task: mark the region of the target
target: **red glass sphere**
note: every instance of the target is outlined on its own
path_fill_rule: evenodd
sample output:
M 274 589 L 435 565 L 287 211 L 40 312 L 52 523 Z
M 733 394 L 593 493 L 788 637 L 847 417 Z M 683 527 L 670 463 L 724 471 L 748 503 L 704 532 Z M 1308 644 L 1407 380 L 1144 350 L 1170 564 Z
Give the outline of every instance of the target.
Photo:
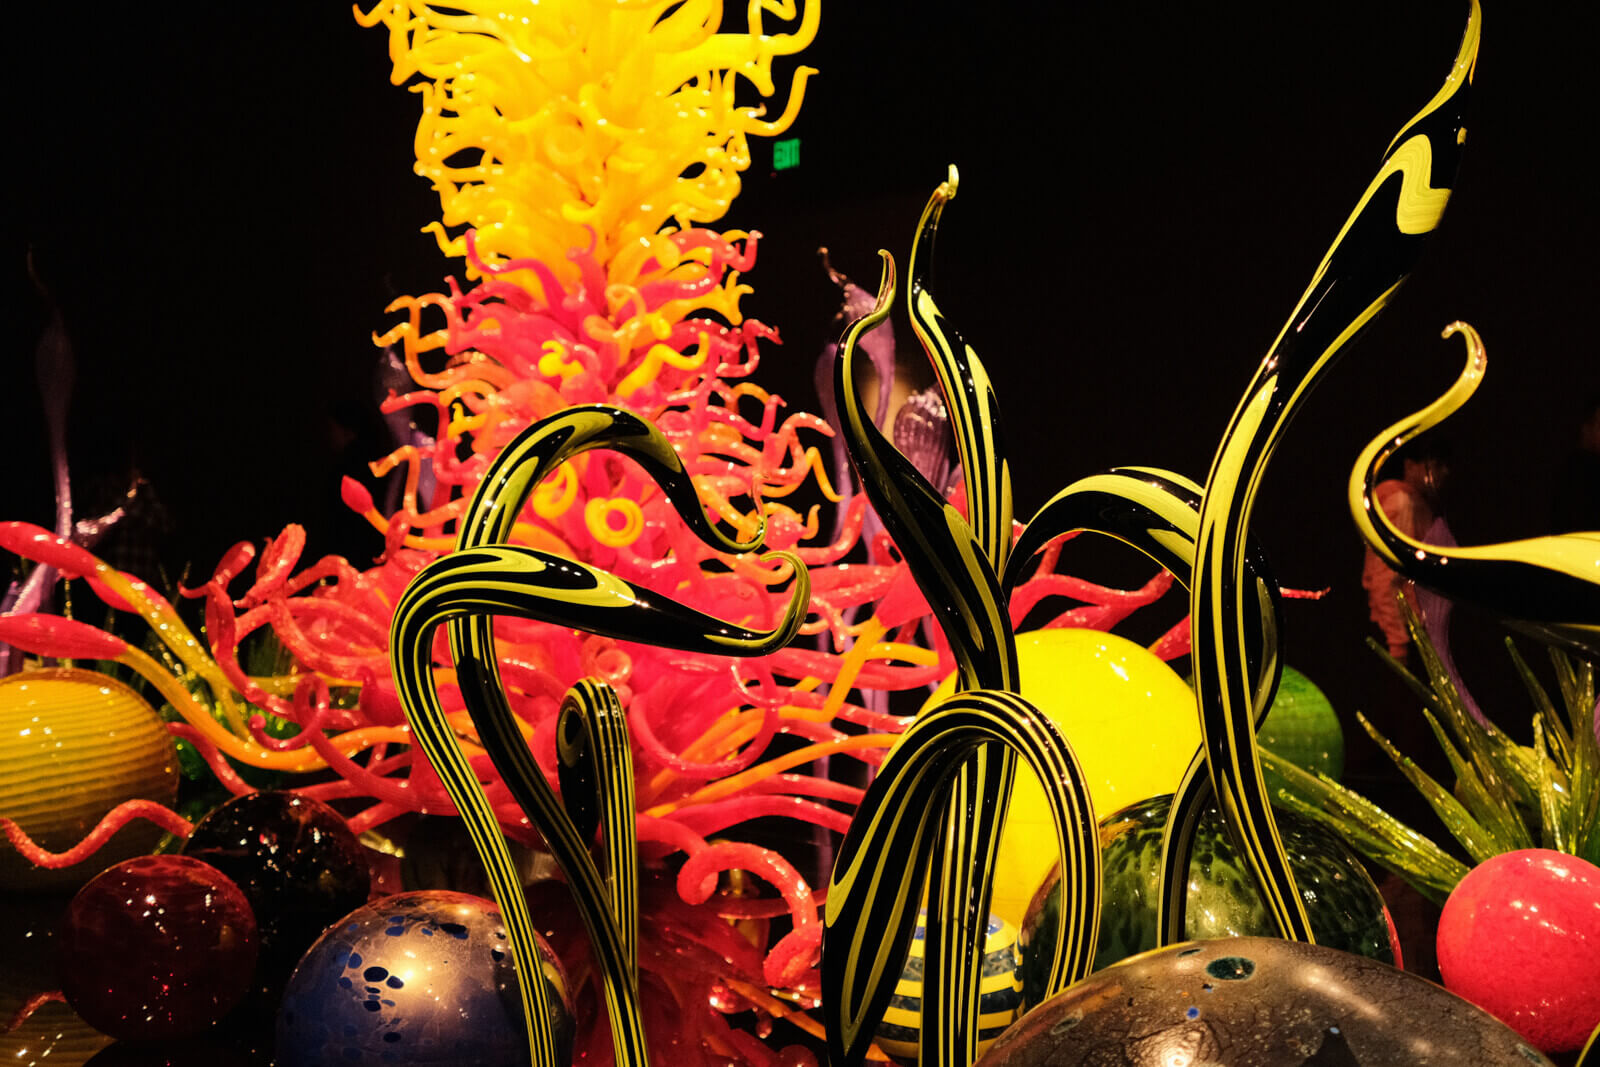
M 1600 868 L 1567 853 L 1532 848 L 1495 856 L 1478 865 L 1457 885 L 1443 908 L 1438 930 L 1438 961 L 1445 986 L 1504 1021 L 1546 1053 L 1580 1048 L 1600 1020 Z
M 219 1019 L 239 1002 L 248 986 L 257 955 L 255 919 L 242 892 L 231 880 L 208 864 L 183 856 L 144 856 L 125 861 L 96 876 L 72 899 L 63 918 L 59 956 L 62 990 L 70 1005 L 97 1030 L 124 1040 L 143 1040 L 196 1034 Z

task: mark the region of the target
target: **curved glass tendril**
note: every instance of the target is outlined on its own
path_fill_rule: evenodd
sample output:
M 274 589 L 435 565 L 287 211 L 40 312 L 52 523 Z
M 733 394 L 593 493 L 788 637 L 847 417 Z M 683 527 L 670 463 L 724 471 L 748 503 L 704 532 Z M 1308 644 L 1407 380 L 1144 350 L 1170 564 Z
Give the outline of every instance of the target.
M 1393 525 L 1375 501 L 1375 488 L 1382 467 L 1398 448 L 1459 410 L 1475 392 L 1486 371 L 1486 354 L 1481 338 L 1470 325 L 1456 321 L 1442 332 L 1445 338 L 1460 334 L 1466 346 L 1466 364 L 1454 384 L 1439 399 L 1387 428 L 1367 445 L 1354 465 L 1348 486 L 1351 515 L 1366 542 L 1403 576 L 1457 601 L 1472 603 L 1502 616 L 1508 624 L 1550 643 L 1572 647 L 1589 654 L 1600 653 L 1600 532 L 1579 532 L 1473 547 L 1432 545 L 1410 537 Z
M 582 840 L 588 841 L 603 826 L 602 842 L 605 851 L 608 897 L 625 961 L 634 968 L 630 980 L 637 982 L 638 956 L 638 864 L 635 831 L 633 760 L 623 708 L 613 687 L 587 678 L 574 686 L 565 699 L 557 724 L 558 777 L 564 808 Z
M 1054 824 L 1064 881 L 1087 890 L 1093 907 L 1063 910 L 1064 927 L 1051 960 L 1050 989 L 1065 988 L 1083 952 L 1093 956 L 1101 874 L 1098 838 L 1087 785 L 1068 744 L 1048 718 L 1014 692 L 969 689 L 954 694 L 923 714 L 901 737 L 861 805 L 837 857 L 826 910 L 827 931 L 823 959 L 823 1007 L 827 1017 L 830 1061 L 837 1065 L 860 1063 L 903 969 L 928 871 L 936 864 L 935 846 L 946 839 L 940 827 L 952 814 L 943 799 L 973 755 L 998 745 L 1022 760 L 1046 786 L 1046 798 Z M 920 1055 L 928 1054 L 925 1036 Z
M 473 498 L 454 553 L 425 566 L 407 587 L 395 611 L 389 644 L 397 690 L 414 733 L 465 822 L 503 912 L 520 975 L 537 975 L 538 957 L 525 896 L 497 818 L 446 717 L 433 680 L 433 633 L 446 623 L 460 690 L 480 739 L 515 800 L 545 839 L 569 880 L 602 977 L 617 1063 L 630 1066 L 648 1063 L 638 989 L 636 849 L 633 826 L 633 777 L 620 705 L 608 684 L 585 679 L 568 692 L 558 726 L 576 774 L 586 767 L 594 788 L 574 795 L 585 834 L 556 797 L 525 742 L 500 680 L 492 623 L 497 614 L 556 622 L 608 636 L 711 654 L 762 655 L 788 644 L 804 619 L 809 596 L 808 571 L 793 553 L 772 553 L 795 568 L 790 601 L 779 626 L 770 632 L 749 630 L 697 612 L 588 565 L 530 548 L 500 543 L 541 479 L 579 451 L 613 446 L 639 460 L 703 539 L 722 546 L 732 543 L 709 524 L 666 439 L 650 423 L 624 412 L 599 406 L 562 412 L 526 428 L 503 452 Z M 554 1062 L 543 983 L 521 980 L 531 1056 L 538 1067 Z M 588 850 L 588 839 L 602 822 L 606 831 L 608 877 L 603 879 Z
M 853 355 L 861 337 L 885 319 L 896 288 L 889 256 L 874 310 L 846 330 L 835 379 L 851 460 L 946 633 L 961 666 L 957 689 L 1014 688 L 1015 660 L 1008 630 L 990 628 L 1026 560 L 1051 540 L 1075 529 L 1096 529 L 1122 538 L 1164 564 L 1189 585 L 1197 698 L 1205 744 L 1183 780 L 1164 836 L 1161 923 L 1163 942 L 1181 938 L 1188 857 L 1199 810 L 1213 793 L 1279 927 L 1286 938 L 1314 940 L 1267 799 L 1253 734 L 1278 682 L 1277 590 L 1247 532 L 1256 492 L 1281 433 L 1347 342 L 1381 310 L 1408 275 L 1423 242 L 1442 217 L 1464 138 L 1463 114 L 1477 54 L 1482 12 L 1473 1 L 1463 41 L 1443 87 L 1402 129 L 1247 390 L 1218 447 L 1204 489 L 1167 472 L 1125 467 L 1070 486 L 1043 508 L 1011 555 L 1010 495 L 993 391 L 974 353 L 943 322 L 914 262 L 910 312 L 945 393 L 966 478 L 968 513 L 964 516 L 932 490 L 878 434 L 853 391 Z M 900 961 L 926 861 L 932 866 L 921 1056 L 932 1063 L 970 1063 L 976 1044 L 969 1023 L 975 1005 L 965 977 L 974 961 L 972 939 L 940 929 L 946 922 L 970 934 L 987 902 L 987 861 L 992 860 L 994 816 L 1003 819 L 1014 758 L 1009 751 L 987 763 L 982 749 L 959 768 L 943 826 L 930 830 L 925 812 L 902 848 L 902 882 L 895 898 L 879 903 L 841 863 L 830 892 L 824 959 L 824 992 L 840 999 L 830 1010 L 830 1052 L 839 1063 L 855 1063 Z M 858 967 L 862 943 L 850 908 L 877 908 L 883 948 Z M 931 245 L 940 215 L 956 188 L 954 169 L 924 211 L 917 242 Z M 904 757 L 899 746 L 884 765 L 886 779 Z M 852 852 L 868 831 L 858 824 L 847 841 Z M 909 809 L 891 808 L 892 821 L 916 817 Z M 835 939 L 847 929 L 857 936 L 842 947 Z M 1084 886 L 1069 884 L 1066 903 Z M 866 805 L 885 802 L 870 790 Z
M 894 262 L 887 252 L 874 309 L 846 329 L 835 366 L 835 387 L 847 449 L 865 489 L 947 636 L 958 665 L 956 693 L 917 722 L 955 722 L 942 711 L 982 690 L 993 695 L 959 705 L 986 723 L 976 734 L 948 733 L 934 755 L 906 735 L 891 752 L 862 805 L 882 815 L 854 819 L 834 870 L 828 900 L 823 957 L 823 1009 L 827 1013 L 830 1056 L 835 1064 L 859 1064 L 903 966 L 925 883 L 929 895 L 920 1050 L 923 1063 L 970 1063 L 977 1053 L 980 964 L 993 867 L 1021 742 L 1015 732 L 1039 716 L 1020 697 L 1014 635 L 998 575 L 1004 569 L 1013 536 L 1010 482 L 998 425 L 998 407 L 983 364 L 940 315 L 923 275 L 943 207 L 957 192 L 954 167 L 924 209 L 913 254 L 910 299 L 912 321 L 940 380 L 964 470 L 969 515 L 944 498 L 876 428 L 855 385 L 855 363 L 862 336 L 886 320 L 896 293 Z M 1066 870 L 1077 872 L 1064 939 L 1055 956 L 1054 980 L 1064 984 L 1089 972 L 1096 940 L 1100 868 L 1092 804 L 1069 744 L 1051 732 L 1039 744 L 1053 747 L 1046 777 Z M 882 870 L 867 872 L 845 859 L 870 846 L 874 856 L 893 846 L 898 884 L 887 888 Z M 897 786 L 904 775 L 923 784 L 918 788 Z M 937 817 L 916 803 L 942 806 Z
M 961 465 L 967 501 L 966 517 L 976 544 L 997 574 L 1004 572 L 1013 539 L 1013 505 L 1009 465 L 1002 437 L 997 397 L 986 370 L 978 356 L 940 312 L 929 287 L 937 228 L 946 205 L 955 197 L 959 185 L 957 169 L 951 165 L 946 181 L 937 188 L 924 208 L 911 254 L 907 307 L 914 332 L 932 364 L 951 417 L 958 460 Z
M 1153 468 L 1121 467 L 1084 478 L 1060 491 L 1034 515 L 1020 535 L 1001 583 L 1009 594 L 1031 556 L 1057 538 L 1076 531 L 1092 531 L 1119 539 L 1159 563 L 1187 588 L 1192 588 L 1195 543 L 1202 495 L 1201 487 L 1182 475 Z M 1167 943 L 1184 940 L 1189 862 L 1200 812 L 1212 803 L 1214 792 L 1203 745 L 1197 750 L 1176 791 L 1163 841 L 1165 881 L 1157 902 L 1158 931 L 1164 931 Z M 1252 537 L 1247 546 L 1245 565 L 1247 582 L 1256 592 L 1257 611 L 1245 613 L 1244 645 L 1247 676 L 1255 682 L 1254 702 L 1256 725 L 1272 703 L 1282 671 L 1277 636 L 1281 628 L 1281 595 L 1262 550 Z
M 1006 744 L 984 744 L 961 763 L 945 814 L 944 832 L 934 846 L 925 947 L 923 1012 L 918 1041 L 921 1058 L 932 1063 L 967 1062 L 977 1055 L 981 967 L 993 871 L 1015 771 L 1016 756 Z M 925 207 L 911 253 L 907 305 L 914 332 L 932 364 L 947 404 L 966 494 L 966 516 L 972 547 L 990 569 L 981 585 L 983 614 L 1008 619 L 996 575 L 1003 571 L 1014 533 L 1010 474 L 1001 433 L 997 400 L 983 363 L 938 310 L 928 284 L 939 220 L 958 190 L 958 172 L 953 165 Z M 999 629 L 1001 660 L 997 672 L 958 679 L 956 691 L 979 686 L 999 686 L 1013 691 L 1021 686 L 1010 627 Z M 950 539 L 957 552 L 968 551 L 958 535 Z
M 1597 1025 L 1575 1062 L 1575 1067 L 1600 1067 L 1600 1025 Z
M 1349 340 L 1380 312 L 1412 269 L 1428 235 L 1436 228 L 1447 203 L 1464 141 L 1464 113 L 1479 46 L 1482 11 L 1475 0 L 1453 67 L 1440 90 L 1403 128 L 1391 143 L 1378 170 L 1314 274 L 1311 283 L 1258 368 L 1216 450 L 1201 506 L 1191 598 L 1194 676 L 1212 782 L 1227 825 L 1258 884 L 1269 913 L 1285 938 L 1315 940 L 1271 813 L 1255 742 L 1255 686 L 1251 683 L 1240 620 L 1256 594 L 1246 576 L 1246 534 L 1257 491 L 1278 438 Z M 1177 884 L 1168 865 L 1163 884 Z

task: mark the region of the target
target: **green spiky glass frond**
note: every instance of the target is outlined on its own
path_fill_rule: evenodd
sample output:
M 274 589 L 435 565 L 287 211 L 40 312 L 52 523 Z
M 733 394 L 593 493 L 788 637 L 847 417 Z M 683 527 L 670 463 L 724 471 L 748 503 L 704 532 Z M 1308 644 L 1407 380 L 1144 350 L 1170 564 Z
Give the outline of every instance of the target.
M 1533 746 L 1520 746 L 1499 730 L 1470 714 L 1408 598 L 1401 596 L 1401 608 L 1427 677 L 1422 681 L 1370 639 L 1369 644 L 1418 695 L 1425 717 L 1455 776 L 1454 789 L 1446 789 L 1394 746 L 1369 720 L 1358 714 L 1360 724 L 1427 801 L 1473 864 L 1512 850 L 1540 847 L 1566 852 L 1600 864 L 1600 752 L 1595 733 L 1596 682 L 1594 664 L 1549 646 L 1561 708 L 1537 679 L 1510 638 L 1505 639 L 1511 659 L 1528 692 L 1533 708 Z M 1265 750 L 1263 756 L 1275 804 L 1325 823 L 1368 858 L 1399 875 L 1436 903 L 1441 903 L 1470 868 L 1430 840 L 1326 775 L 1309 773 Z

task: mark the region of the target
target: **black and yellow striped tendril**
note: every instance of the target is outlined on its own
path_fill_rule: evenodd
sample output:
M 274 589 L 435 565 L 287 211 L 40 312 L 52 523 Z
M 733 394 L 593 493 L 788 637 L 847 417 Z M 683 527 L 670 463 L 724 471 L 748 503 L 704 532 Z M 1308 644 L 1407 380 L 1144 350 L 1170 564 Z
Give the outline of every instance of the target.
M 1183 586 L 1192 588 L 1195 540 L 1198 529 L 1202 488 L 1181 474 L 1150 468 L 1122 466 L 1082 479 L 1059 492 L 1034 515 L 1021 535 L 1001 584 L 1008 593 L 1018 583 L 1027 560 L 1056 538 L 1075 531 L 1090 531 L 1113 537 L 1137 549 L 1172 573 Z M 1204 746 L 1197 750 L 1175 792 L 1163 838 L 1162 890 L 1157 899 L 1158 935 L 1162 944 L 1184 940 L 1190 858 L 1200 815 L 1215 799 Z M 1256 725 L 1271 705 L 1282 672 L 1277 640 L 1281 625 L 1281 598 L 1262 549 L 1251 540 L 1244 558 L 1248 584 L 1255 590 L 1256 610 L 1242 615 L 1247 677 L 1253 682 Z
M 1482 13 L 1473 1 L 1462 45 L 1442 88 L 1402 129 L 1250 384 L 1217 449 L 1204 489 L 1170 472 L 1124 467 L 1073 484 L 1044 507 L 1010 550 L 1011 497 L 993 390 L 974 353 L 946 326 L 914 261 L 911 317 L 943 387 L 966 480 L 969 517 L 963 517 L 883 440 L 854 394 L 852 357 L 861 335 L 886 319 L 896 286 L 889 257 L 874 311 L 847 330 L 835 376 L 847 443 L 863 483 L 949 638 L 959 666 L 957 691 L 1017 689 L 1015 651 L 1004 604 L 1029 558 L 1049 541 L 1073 530 L 1094 530 L 1120 538 L 1159 561 L 1189 586 L 1196 691 L 1204 743 L 1180 785 L 1164 839 L 1160 933 L 1163 944 L 1182 938 L 1189 855 L 1200 811 L 1214 795 L 1284 937 L 1314 940 L 1270 810 L 1254 734 L 1278 682 L 1278 591 L 1247 531 L 1256 494 L 1279 436 L 1346 344 L 1382 309 L 1406 277 L 1446 205 L 1464 139 L 1463 113 L 1476 60 Z M 867 801 L 908 841 L 896 855 L 896 899 L 876 901 L 877 886 L 844 865 L 834 873 L 824 957 L 825 993 L 845 998 L 830 1013 L 830 1052 L 839 1063 L 856 1063 L 902 962 L 928 863 L 931 877 L 921 1054 L 925 1063 L 970 1063 L 976 1042 L 973 971 L 988 895 L 987 883 L 1014 765 L 1013 751 L 979 747 L 963 758 L 938 828 L 927 813 L 886 804 L 873 790 Z M 1070 922 L 1093 930 L 1098 904 L 1098 862 L 1092 887 L 1067 880 L 1062 901 Z M 954 171 L 924 211 L 913 256 L 934 238 L 939 217 L 955 190 Z M 861 923 L 868 923 L 885 946 L 849 968 L 833 954 L 862 951 Z M 891 831 L 852 826 L 847 846 L 874 833 L 888 841 Z M 885 765 L 886 780 L 904 773 L 898 746 Z M 851 915 L 854 908 L 870 910 L 871 920 Z M 1067 976 L 1074 977 L 1069 936 Z
M 1042 779 L 1063 863 L 1063 934 L 1052 955 L 1050 992 L 1088 974 L 1094 956 L 1100 907 L 1100 848 L 1090 795 L 1068 741 L 1024 699 L 1007 600 L 1033 555 L 1057 537 L 1082 529 L 1117 537 L 1145 553 L 1189 586 L 1196 697 L 1204 741 L 1177 791 L 1163 843 L 1160 940 L 1182 939 L 1189 856 L 1200 811 L 1214 797 L 1284 937 L 1314 940 L 1266 795 L 1254 734 L 1279 682 L 1279 592 L 1248 529 L 1257 492 L 1283 431 L 1346 346 L 1395 295 L 1445 208 L 1464 139 L 1464 110 L 1477 55 L 1482 13 L 1473 0 L 1465 36 L 1445 84 L 1401 130 L 1250 383 L 1218 446 L 1204 487 L 1169 471 L 1124 466 L 1077 481 L 1048 501 L 1013 546 L 1013 500 L 995 392 L 980 360 L 939 311 L 926 279 L 939 222 L 958 185 L 953 167 L 920 219 L 910 265 L 909 316 L 944 391 L 964 477 L 967 514 L 945 499 L 875 427 L 854 385 L 859 341 L 888 317 L 897 291 L 894 260 L 886 254 L 875 309 L 846 329 L 834 373 L 846 444 L 864 488 L 946 634 L 957 664 L 956 693 L 921 715 L 889 753 L 841 844 L 826 901 L 822 1002 L 832 1063 L 860 1064 L 904 966 L 924 891 L 929 899 L 920 1039 L 922 1063 L 967 1065 L 977 1054 L 981 962 L 994 863 L 1018 760 Z M 627 729 L 615 693 L 597 681 L 575 685 L 562 709 L 557 744 L 564 805 L 534 763 L 499 678 L 491 623 L 497 614 L 547 620 L 623 639 L 726 655 L 759 655 L 787 644 L 804 620 L 810 589 L 803 565 L 784 552 L 796 575 L 783 621 L 771 631 L 752 630 L 702 614 L 576 561 L 506 543 L 529 494 L 564 461 L 590 448 L 614 448 L 640 462 L 703 541 L 727 552 L 755 552 L 762 537 L 739 542 L 710 523 L 674 449 L 651 424 L 616 408 L 573 408 L 529 428 L 496 459 L 463 520 L 456 553 L 422 570 L 400 601 L 390 639 L 395 678 L 414 733 L 464 818 L 502 904 L 521 975 L 537 973 L 531 922 L 494 813 L 442 712 L 432 678 L 432 632 L 445 623 L 462 693 L 481 741 L 515 799 L 562 863 L 595 949 L 620 1065 L 646 1062 L 638 1005 L 637 866 Z M 1365 537 L 1403 571 L 1455 595 L 1465 595 L 1592 650 L 1600 640 L 1600 581 L 1593 573 L 1600 533 L 1445 552 L 1407 539 L 1370 506 L 1371 482 L 1394 447 L 1461 406 L 1481 371 L 1481 345 L 1468 327 L 1469 371 L 1444 399 L 1391 428 L 1364 453 L 1351 480 L 1352 509 Z M 548 1011 L 541 982 L 521 982 L 535 1065 L 550 1064 Z M 1579 598 L 1571 616 L 1550 617 L 1549 604 Z M 603 839 L 604 873 L 588 851 L 597 831 Z
M 1402 575 L 1457 601 L 1474 604 L 1500 616 L 1511 625 L 1552 644 L 1569 646 L 1590 655 L 1600 653 L 1600 531 L 1568 533 L 1489 545 L 1468 547 L 1433 545 L 1414 539 L 1394 526 L 1375 501 L 1375 488 L 1383 465 L 1401 445 L 1448 418 L 1471 398 L 1485 374 L 1487 358 L 1481 338 L 1472 327 L 1459 321 L 1444 329 L 1445 338 L 1459 334 L 1467 347 L 1465 366 L 1454 384 L 1433 403 L 1388 427 L 1364 449 L 1352 470 L 1348 488 L 1351 514 L 1365 541 Z
M 924 887 L 949 809 L 944 802 L 951 782 L 973 755 L 998 744 L 1021 759 L 1045 784 L 1065 880 L 1087 887 L 1097 901 L 1100 884 L 1100 857 L 1087 786 L 1067 743 L 1051 722 L 1017 694 L 1002 691 L 970 690 L 956 693 L 925 713 L 905 732 L 870 789 L 835 860 L 834 878 L 825 913 L 828 931 L 823 954 L 824 1009 L 827 1014 L 830 1058 L 834 1064 L 860 1063 L 905 964 Z M 1097 908 L 1064 911 L 1067 920 L 1052 957 L 1050 988 L 1065 988 L 1075 960 L 1094 951 Z
M 568 692 L 556 727 L 565 806 L 547 782 L 521 733 L 499 677 L 492 623 L 500 615 L 554 622 L 606 636 L 710 654 L 755 656 L 781 648 L 798 632 L 809 604 L 809 575 L 792 553 L 769 554 L 792 564 L 795 576 L 783 618 L 773 631 L 753 630 L 708 616 L 585 564 L 534 549 L 503 543 L 533 489 L 565 461 L 591 448 L 610 448 L 631 456 L 651 475 L 702 540 L 727 551 L 753 551 L 760 537 L 744 543 L 725 536 L 706 519 L 697 495 L 670 442 L 651 424 L 617 408 L 591 406 L 569 409 L 526 428 L 497 458 L 470 505 L 455 552 L 428 565 L 409 584 L 395 612 L 391 633 L 391 661 L 398 691 L 414 734 L 458 809 L 486 869 L 503 914 L 518 968 L 532 1062 L 538 1067 L 554 1065 L 546 990 L 527 976 L 539 974 L 535 936 L 524 896 L 497 818 L 446 719 L 433 681 L 432 640 L 436 626 L 447 624 L 460 689 L 479 739 L 515 800 L 561 865 L 588 933 L 603 985 L 617 1063 L 631 1067 L 649 1062 L 638 999 L 637 845 L 634 828 L 633 775 L 623 714 L 613 689 L 592 679 L 580 682 Z M 606 871 L 603 876 L 588 849 L 597 828 L 603 831 Z
M 1481 10 L 1474 0 L 1461 46 L 1444 85 L 1392 140 L 1378 170 L 1314 274 L 1311 283 L 1258 368 L 1219 445 L 1206 484 L 1196 542 L 1191 611 L 1194 676 L 1212 782 L 1229 831 L 1247 861 L 1270 913 L 1285 938 L 1315 940 L 1273 820 L 1255 743 L 1255 686 L 1250 678 L 1239 620 L 1251 609 L 1255 593 L 1246 577 L 1246 531 L 1265 469 L 1284 429 L 1351 339 L 1383 309 L 1410 272 L 1446 206 L 1465 137 L 1464 115 L 1480 39 Z
M 860 1063 L 903 967 L 925 887 L 928 897 L 920 1044 L 922 1062 L 964 1064 L 975 1058 L 979 1039 L 980 970 L 994 865 L 1020 746 L 1021 719 L 1043 720 L 1020 696 L 1015 640 L 998 576 L 1009 557 L 1013 528 L 1010 478 L 999 427 L 997 402 L 982 363 L 941 316 L 924 276 L 942 209 L 957 191 L 954 167 L 923 214 L 912 258 L 911 320 L 941 382 L 963 468 L 968 516 L 946 500 L 874 426 L 854 385 L 855 358 L 860 338 L 887 319 L 897 291 L 894 261 L 887 254 L 874 310 L 847 328 L 835 367 L 835 389 L 850 457 L 876 509 L 950 641 L 958 665 L 955 705 L 988 723 L 988 732 L 950 732 L 941 742 L 904 739 L 892 750 L 846 838 L 844 855 L 879 854 L 864 841 L 900 842 L 886 864 L 892 873 L 837 862 L 830 890 L 823 958 L 824 1006 L 828 1021 L 830 1055 L 835 1063 Z M 1093 811 L 1081 772 L 1065 740 L 1048 732 L 1050 777 L 1044 778 L 1070 868 L 1081 876 L 1055 976 L 1063 985 L 1088 973 L 1094 954 L 1100 871 Z M 917 738 L 930 736 L 922 723 L 956 723 L 942 713 L 949 700 L 919 719 Z M 922 782 L 889 795 L 893 782 Z

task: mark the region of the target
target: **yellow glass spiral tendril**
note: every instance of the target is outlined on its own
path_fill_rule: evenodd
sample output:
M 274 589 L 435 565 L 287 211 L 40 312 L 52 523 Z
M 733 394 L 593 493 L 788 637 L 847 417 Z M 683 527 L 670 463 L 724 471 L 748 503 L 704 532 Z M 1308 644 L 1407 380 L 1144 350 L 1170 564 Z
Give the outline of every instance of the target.
M 598 543 L 611 547 L 622 547 L 633 543 L 643 531 L 644 520 L 642 511 L 636 502 L 623 498 L 591 498 L 585 506 L 585 520 L 589 533 Z M 613 517 L 620 517 L 623 523 L 620 527 L 613 525 Z
M 557 469 L 550 482 L 539 486 L 534 492 L 532 500 L 535 513 L 547 520 L 558 518 L 569 510 L 576 499 L 578 488 L 578 477 L 571 464 L 567 464 Z

